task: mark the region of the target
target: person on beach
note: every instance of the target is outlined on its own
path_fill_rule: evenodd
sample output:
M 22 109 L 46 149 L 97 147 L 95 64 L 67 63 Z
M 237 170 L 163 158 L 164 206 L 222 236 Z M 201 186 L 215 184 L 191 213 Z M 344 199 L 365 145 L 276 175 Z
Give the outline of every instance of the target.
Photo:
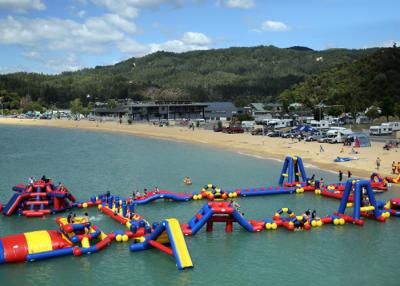
M 380 157 L 377 157 L 376 162 L 376 169 L 379 170 L 380 169 L 381 161 Z
M 348 171 L 348 178 L 350 179 L 352 177 L 352 173 L 349 169 Z
M 392 166 L 392 174 L 395 174 L 397 169 L 397 163 L 396 165 L 395 161 L 393 161 Z
M 325 152 L 325 151 L 322 145 L 320 145 L 320 153 Z
M 343 178 L 343 173 L 340 169 L 339 171 L 339 182 L 342 182 Z
M 397 164 L 397 173 L 399 173 L 400 175 L 400 160 Z

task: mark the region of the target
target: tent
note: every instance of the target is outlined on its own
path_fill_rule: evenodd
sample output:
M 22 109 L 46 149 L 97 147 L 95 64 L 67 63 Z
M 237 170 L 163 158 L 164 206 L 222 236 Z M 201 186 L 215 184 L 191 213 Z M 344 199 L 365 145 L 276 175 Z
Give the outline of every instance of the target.
M 371 145 L 370 141 L 368 137 L 365 133 L 354 133 L 350 135 L 346 138 L 349 138 L 353 145 L 353 147 L 371 147 Z
M 295 128 L 294 129 L 295 131 L 304 132 L 315 132 L 318 130 L 308 125 L 300 125 Z

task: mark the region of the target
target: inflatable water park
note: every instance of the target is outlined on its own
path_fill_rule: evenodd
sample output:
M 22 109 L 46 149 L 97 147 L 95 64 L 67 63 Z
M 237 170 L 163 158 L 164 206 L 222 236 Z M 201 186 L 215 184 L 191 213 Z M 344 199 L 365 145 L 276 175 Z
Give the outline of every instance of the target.
M 152 248 L 171 256 L 180 270 L 192 268 L 194 264 L 185 240 L 185 236 L 196 236 L 203 228 L 207 232 L 212 232 L 216 223 L 225 224 L 225 232 L 232 232 L 234 226 L 242 228 L 247 232 L 254 233 L 284 229 L 288 231 L 307 231 L 327 225 L 338 225 L 351 224 L 361 226 L 368 220 L 384 222 L 392 216 L 400 217 L 400 198 L 393 198 L 388 201 L 376 200 L 376 193 L 388 191 L 388 183 L 397 183 L 394 179 L 383 178 L 377 173 L 373 173 L 369 180 L 351 179 L 343 183 L 325 185 L 324 183 L 307 176 L 302 159 L 296 156 L 286 156 L 276 187 L 243 188 L 224 190 L 212 184 L 207 184 L 198 192 L 189 194 L 175 193 L 165 190 L 155 190 L 144 195 L 126 198 L 109 192 L 90 197 L 88 200 L 78 201 L 63 184 L 54 185 L 51 180 L 32 181 L 27 185 L 17 185 L 12 188 L 14 193 L 5 205 L 0 204 L 0 211 L 6 216 L 16 215 L 34 218 L 50 215 L 58 215 L 55 219 L 56 230 L 40 230 L 0 237 L 0 264 L 35 261 L 69 255 L 77 257 L 102 251 L 115 242 L 132 242 L 128 249 L 133 252 L 142 251 Z M 336 212 L 324 217 L 318 217 L 315 212 L 308 211 L 298 214 L 286 206 L 273 211 L 262 220 L 246 219 L 234 199 L 238 197 L 280 195 L 294 195 L 305 192 L 334 199 L 340 201 Z M 188 202 L 195 200 L 205 200 L 203 206 L 186 222 L 180 222 L 175 218 L 166 218 L 159 222 L 149 222 L 134 210 L 138 206 L 159 200 L 165 201 Z M 97 207 L 98 211 L 125 227 L 109 233 L 103 232 L 100 227 L 93 224 L 87 216 L 63 216 L 59 214 L 77 208 L 83 209 L 90 207 Z

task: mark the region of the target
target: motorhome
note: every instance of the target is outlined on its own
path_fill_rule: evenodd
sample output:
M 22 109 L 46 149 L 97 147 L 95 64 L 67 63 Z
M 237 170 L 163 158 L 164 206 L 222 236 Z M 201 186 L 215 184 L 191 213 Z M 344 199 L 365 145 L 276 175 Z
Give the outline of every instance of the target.
M 383 125 L 377 126 L 371 126 L 369 129 L 370 136 L 371 135 L 375 136 L 384 135 L 391 135 L 393 130 L 392 129 L 390 126 L 382 124 Z
M 267 125 L 267 127 L 275 129 L 279 129 L 283 128 L 290 127 L 293 125 L 293 120 L 291 119 L 268 119 L 262 122 L 266 125 Z
M 392 131 L 399 131 L 400 129 L 400 122 L 390 122 L 386 123 L 382 123 L 381 126 L 383 126 L 388 127 L 392 129 Z
M 256 125 L 256 122 L 254 121 L 242 121 L 241 123 L 241 127 L 246 129 L 250 129 L 255 127 L 254 126 Z
M 325 128 L 325 130 L 329 129 L 329 121 L 325 120 L 318 121 L 314 120 L 311 120 L 310 123 L 311 127 L 312 127 L 319 130 L 324 130 Z
M 352 130 L 350 130 L 345 128 L 335 127 L 337 128 L 333 128 L 327 131 L 326 142 L 329 143 L 341 143 L 345 142 L 346 138 L 353 133 Z

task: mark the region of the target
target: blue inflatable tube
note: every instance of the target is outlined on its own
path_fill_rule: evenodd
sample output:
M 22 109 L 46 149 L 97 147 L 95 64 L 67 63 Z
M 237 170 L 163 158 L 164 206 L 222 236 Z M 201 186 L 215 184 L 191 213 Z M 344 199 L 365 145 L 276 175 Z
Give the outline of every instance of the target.
M 277 189 L 261 191 L 255 191 L 258 189 L 252 189 L 248 190 L 242 190 L 240 194 L 240 196 L 246 197 L 247 196 L 256 196 L 267 195 L 286 194 L 291 194 L 295 193 L 295 189 Z
M 254 232 L 254 229 L 252 225 L 246 220 L 244 218 L 237 210 L 235 210 L 232 215 L 240 225 L 244 227 L 247 231 L 252 232 Z
M 44 252 L 32 254 L 28 254 L 26 258 L 27 261 L 31 261 L 42 260 L 50 258 L 64 256 L 69 255 L 73 255 L 73 247 L 69 247 L 67 248 L 66 248 L 55 250 Z
M 170 199 L 176 201 L 188 201 L 192 199 L 192 197 L 190 196 L 180 196 L 172 194 L 158 194 L 147 197 L 146 199 L 136 200 L 132 201 L 137 205 L 146 204 L 159 199 Z
M 195 235 L 203 226 L 210 218 L 213 214 L 213 212 L 211 208 L 209 208 L 204 214 L 201 219 L 196 222 L 198 223 L 193 223 L 191 227 L 192 235 Z

